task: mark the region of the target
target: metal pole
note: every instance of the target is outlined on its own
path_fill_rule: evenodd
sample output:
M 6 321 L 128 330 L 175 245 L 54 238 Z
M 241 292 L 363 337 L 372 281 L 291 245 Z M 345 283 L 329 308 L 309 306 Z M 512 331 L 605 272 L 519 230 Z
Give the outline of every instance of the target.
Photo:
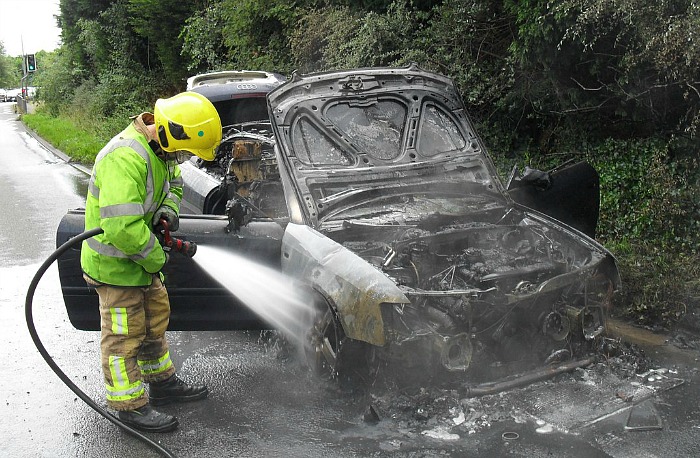
M 22 60 L 23 76 L 21 79 L 21 86 L 20 90 L 21 98 L 22 99 L 21 104 L 17 104 L 17 106 L 22 106 L 20 111 L 24 114 L 28 112 L 27 105 L 28 94 L 27 79 L 28 75 L 27 62 L 27 57 L 24 50 L 23 41 L 23 35 L 20 35 L 21 40 L 22 56 Z
M 26 63 L 26 55 L 24 51 L 23 40 L 23 35 L 20 35 L 21 39 L 22 57 L 22 62 L 23 74 L 25 78 L 27 74 Z

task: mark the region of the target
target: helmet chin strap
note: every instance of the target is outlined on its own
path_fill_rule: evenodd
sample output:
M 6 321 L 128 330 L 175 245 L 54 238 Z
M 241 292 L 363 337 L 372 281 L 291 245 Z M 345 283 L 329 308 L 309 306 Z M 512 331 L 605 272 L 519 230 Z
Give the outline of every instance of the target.
M 165 156 L 167 153 L 162 149 L 160 144 L 155 140 L 152 140 L 148 142 L 149 146 L 156 155 L 161 158 L 165 160 Z
M 180 158 L 178 152 L 168 152 L 162 149 L 161 145 L 155 140 L 150 140 L 149 145 L 153 151 L 159 158 L 165 162 L 170 162 L 172 161 L 180 163 L 184 162 Z
M 150 140 L 149 145 L 155 154 L 162 160 L 166 162 L 176 162 L 180 164 L 190 159 L 190 158 L 195 155 L 185 150 L 179 150 L 172 152 L 168 152 L 163 149 L 160 143 L 156 140 Z
M 174 152 L 167 152 L 163 151 L 165 161 L 173 161 L 181 164 L 186 161 L 190 159 L 194 155 L 187 151 L 183 150 L 179 150 Z

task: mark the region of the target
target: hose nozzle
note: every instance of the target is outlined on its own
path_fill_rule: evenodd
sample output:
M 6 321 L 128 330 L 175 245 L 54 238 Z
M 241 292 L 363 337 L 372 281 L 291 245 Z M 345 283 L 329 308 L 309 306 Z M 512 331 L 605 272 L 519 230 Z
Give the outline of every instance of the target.
M 168 251 L 175 251 L 192 258 L 196 253 L 197 247 L 194 241 L 186 241 L 178 238 L 172 237 L 170 233 L 168 221 L 164 219 L 161 219 L 158 224 L 157 233 L 162 234 L 162 239 L 161 243 L 164 249 Z
M 196 253 L 197 247 L 196 243 L 191 241 L 185 241 L 181 239 L 175 238 L 171 238 L 173 243 L 171 247 L 171 251 L 176 251 L 185 255 L 189 257 L 193 257 Z

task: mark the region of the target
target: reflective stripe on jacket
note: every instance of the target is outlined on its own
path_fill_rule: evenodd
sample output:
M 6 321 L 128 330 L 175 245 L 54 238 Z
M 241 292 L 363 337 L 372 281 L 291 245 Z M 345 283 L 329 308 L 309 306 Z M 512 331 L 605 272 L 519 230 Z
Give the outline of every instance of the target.
M 179 166 L 174 162 L 166 162 L 157 157 L 148 145 L 146 137 L 137 131 L 132 123 L 104 147 L 97 155 L 88 188 L 85 209 L 85 230 L 100 226 L 105 232 L 83 242 L 81 256 L 82 269 L 90 277 L 102 283 L 119 286 L 148 286 L 151 282 L 153 273 L 157 273 L 165 263 L 165 255 L 152 230 L 152 216 L 163 203 L 179 213 L 179 206 L 182 195 L 182 180 Z

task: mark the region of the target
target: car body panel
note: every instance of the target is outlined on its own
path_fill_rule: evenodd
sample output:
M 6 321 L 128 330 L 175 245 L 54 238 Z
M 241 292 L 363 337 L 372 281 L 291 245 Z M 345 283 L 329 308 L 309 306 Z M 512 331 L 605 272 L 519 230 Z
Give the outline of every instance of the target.
M 213 213 L 206 210 L 213 206 L 213 195 L 217 189 L 221 184 L 221 180 L 206 172 L 206 170 L 194 165 L 198 161 L 198 157 L 194 157 L 180 165 L 182 175 L 184 182 L 188 184 L 183 188 L 183 197 L 181 207 L 181 213 L 197 214 L 208 213 Z
M 308 78 L 294 77 L 283 86 L 271 92 L 268 98 L 275 132 L 283 160 L 299 202 L 303 202 L 304 220 L 313 225 L 352 205 L 360 194 L 401 192 L 403 182 L 432 180 L 479 185 L 494 193 L 502 195 L 502 186 L 492 162 L 474 131 L 451 81 L 443 76 L 405 69 L 367 69 L 317 74 Z
M 197 92 L 205 96 L 213 103 L 219 114 L 225 130 L 227 126 L 231 126 L 249 122 L 267 120 L 267 112 L 266 97 L 269 92 L 284 82 L 286 78 L 279 74 L 261 71 L 236 71 L 228 70 L 202 74 L 190 77 L 187 81 L 187 90 Z
M 348 337 L 363 340 L 375 345 L 385 345 L 384 328 L 381 313 L 381 304 L 404 304 L 410 302 L 395 283 L 385 276 L 378 275 L 375 268 L 351 251 L 307 226 L 290 223 L 286 227 L 283 243 L 282 270 L 305 284 L 313 284 L 316 290 L 338 310 L 339 318 Z

